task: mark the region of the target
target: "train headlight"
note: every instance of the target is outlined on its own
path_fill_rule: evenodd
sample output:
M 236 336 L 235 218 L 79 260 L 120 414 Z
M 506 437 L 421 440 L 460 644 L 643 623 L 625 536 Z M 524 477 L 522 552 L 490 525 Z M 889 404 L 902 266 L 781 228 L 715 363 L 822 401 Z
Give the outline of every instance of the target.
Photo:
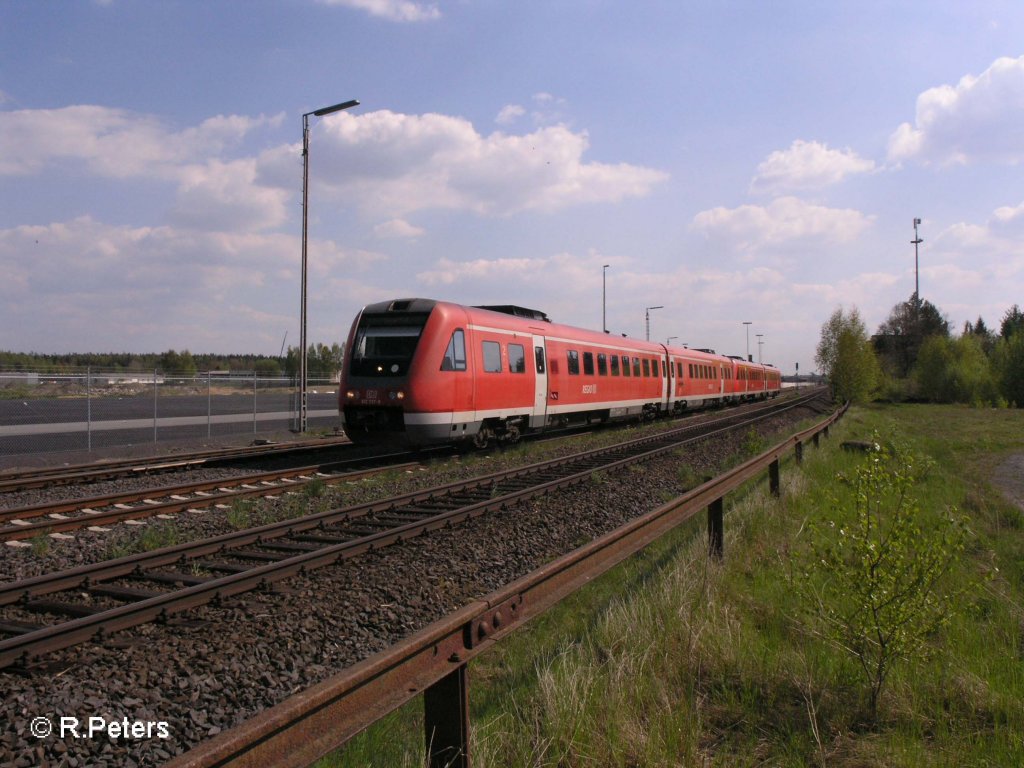
M 390 391 L 389 394 L 389 399 L 394 400 L 404 400 L 405 395 L 404 391 Z
M 356 399 L 358 395 L 358 392 L 354 390 L 347 390 L 346 393 L 346 398 L 351 400 L 352 399 Z

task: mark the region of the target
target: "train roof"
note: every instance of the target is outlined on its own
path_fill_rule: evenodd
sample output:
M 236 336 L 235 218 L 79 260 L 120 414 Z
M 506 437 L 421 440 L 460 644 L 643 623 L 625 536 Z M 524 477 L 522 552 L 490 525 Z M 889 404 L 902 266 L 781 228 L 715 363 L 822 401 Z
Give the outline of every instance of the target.
M 529 319 L 537 320 L 550 323 L 551 321 L 547 315 L 541 311 L 522 307 L 514 305 L 475 305 L 474 308 L 487 310 Z
M 440 302 L 430 299 L 412 298 L 399 299 L 384 301 L 366 305 L 363 309 L 363 313 L 409 312 L 417 312 L 428 313 Z
M 373 303 L 365 306 L 363 312 L 370 313 L 407 312 L 429 314 L 439 303 L 455 307 L 460 306 L 464 309 L 481 310 L 499 313 L 518 318 L 522 320 L 549 323 L 555 332 L 573 332 L 582 333 L 592 341 L 618 346 L 617 341 L 622 345 L 637 346 L 661 347 L 676 355 L 685 357 L 706 356 L 721 360 L 734 360 L 742 364 L 772 368 L 770 364 L 753 363 L 738 356 L 717 355 L 713 350 L 682 347 L 670 347 L 659 342 L 655 342 L 614 334 L 553 323 L 545 312 L 515 305 L 477 305 L 473 306 L 461 305 L 451 302 L 420 298 L 404 298 Z

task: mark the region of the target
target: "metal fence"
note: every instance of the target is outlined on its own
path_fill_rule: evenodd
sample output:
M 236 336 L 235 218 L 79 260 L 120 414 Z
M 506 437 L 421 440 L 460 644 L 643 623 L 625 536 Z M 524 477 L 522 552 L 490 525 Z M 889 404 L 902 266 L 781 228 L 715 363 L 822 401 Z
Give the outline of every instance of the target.
M 183 375 L 158 370 L 132 373 L 89 370 L 81 373 L 0 372 L 0 462 L 12 456 L 59 451 L 90 451 L 113 447 L 296 430 L 298 426 L 298 381 L 288 377 L 265 377 L 252 372 L 227 374 L 215 372 Z M 306 422 L 310 432 L 333 431 L 340 426 L 337 408 L 337 383 L 327 380 L 309 379 Z

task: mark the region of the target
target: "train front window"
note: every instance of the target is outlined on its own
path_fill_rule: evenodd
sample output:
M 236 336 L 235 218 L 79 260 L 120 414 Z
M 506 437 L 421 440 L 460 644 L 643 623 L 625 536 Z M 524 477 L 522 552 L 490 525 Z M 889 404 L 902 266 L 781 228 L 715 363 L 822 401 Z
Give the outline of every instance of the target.
M 428 316 L 424 314 L 403 314 L 399 315 L 363 315 L 358 326 L 351 354 L 350 371 L 353 376 L 388 377 L 406 375 Z
M 466 356 L 464 332 L 462 329 L 456 329 L 451 338 L 442 360 L 441 371 L 466 371 Z

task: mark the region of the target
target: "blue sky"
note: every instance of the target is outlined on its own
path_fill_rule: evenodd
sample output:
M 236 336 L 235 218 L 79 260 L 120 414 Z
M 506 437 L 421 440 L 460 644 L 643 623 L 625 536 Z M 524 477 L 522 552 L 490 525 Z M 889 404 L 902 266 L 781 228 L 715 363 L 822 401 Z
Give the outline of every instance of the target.
M 284 0 L 144 2 L 140 0 L 0 2 L 0 349 L 43 352 L 180 350 L 274 354 L 299 338 L 302 113 L 352 98 L 361 107 L 311 121 L 309 340 L 340 342 L 360 305 L 389 298 L 421 296 L 474 304 L 515 303 L 544 310 L 558 321 L 600 329 L 603 264 L 607 264 L 608 329 L 643 337 L 645 307 L 664 305 L 651 313 L 651 337 L 744 355 L 749 320 L 751 353 L 784 369 L 810 371 L 821 325 L 837 306 L 857 306 L 871 331 L 914 290 L 913 218 L 921 217 L 921 292 L 959 327 L 980 315 L 992 326 L 1013 303 L 1024 303 L 1024 6 L 1014 2 L 614 2 L 610 0 Z

